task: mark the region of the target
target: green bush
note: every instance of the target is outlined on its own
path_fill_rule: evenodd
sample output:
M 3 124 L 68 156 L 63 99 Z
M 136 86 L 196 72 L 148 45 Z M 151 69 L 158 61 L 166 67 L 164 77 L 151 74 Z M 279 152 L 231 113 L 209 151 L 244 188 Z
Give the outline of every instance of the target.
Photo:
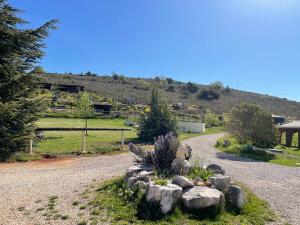
M 188 176 L 189 178 L 194 179 L 198 178 L 199 177 L 204 181 L 208 180 L 212 175 L 213 177 L 213 172 L 210 170 L 205 169 L 199 166 L 193 166 L 190 170 Z
M 161 100 L 157 90 L 153 88 L 150 107 L 150 112 L 144 114 L 141 118 L 140 125 L 138 129 L 138 135 L 140 139 L 147 141 L 151 141 L 161 135 L 165 135 L 171 132 L 175 134 L 177 133 L 177 123 L 176 118 L 171 112 L 167 104 Z
M 228 121 L 226 123 L 226 127 L 227 131 L 237 139 L 241 144 L 250 143 L 259 147 L 266 148 L 273 147 L 276 143 L 276 136 L 275 129 L 272 118 L 271 114 L 263 111 L 259 106 L 248 104 L 241 104 L 235 106 L 229 113 Z

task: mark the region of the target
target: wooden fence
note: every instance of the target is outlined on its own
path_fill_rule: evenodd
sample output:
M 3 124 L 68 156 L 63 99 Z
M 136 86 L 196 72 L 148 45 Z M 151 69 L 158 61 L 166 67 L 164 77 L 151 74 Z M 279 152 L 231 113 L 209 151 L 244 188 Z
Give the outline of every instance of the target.
M 84 153 L 86 152 L 85 147 L 86 149 L 86 138 L 85 131 L 120 131 L 121 133 L 121 150 L 123 150 L 124 146 L 124 132 L 127 131 L 131 131 L 131 129 L 129 128 L 54 128 L 50 127 L 52 128 L 36 128 L 36 132 L 53 131 L 81 131 L 82 135 L 81 144 L 81 149 L 82 153 Z M 33 152 L 33 139 L 30 139 L 29 148 L 29 154 L 32 154 Z

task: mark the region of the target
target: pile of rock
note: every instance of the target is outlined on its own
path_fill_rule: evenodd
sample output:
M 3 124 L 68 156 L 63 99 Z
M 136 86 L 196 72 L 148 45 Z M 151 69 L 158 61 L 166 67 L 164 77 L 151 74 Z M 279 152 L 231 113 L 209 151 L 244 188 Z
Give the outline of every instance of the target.
M 176 205 L 181 204 L 186 210 L 190 210 L 194 212 L 198 210 L 204 210 L 210 208 L 214 208 L 221 209 L 225 204 L 229 209 L 236 210 L 240 210 L 244 205 L 246 201 L 245 194 L 243 190 L 240 187 L 233 185 L 230 177 L 225 175 L 225 170 L 218 165 L 214 164 L 208 165 L 207 168 L 214 172 L 214 175 L 206 181 L 204 181 L 199 177 L 193 180 L 187 178 L 183 175 L 187 175 L 191 167 L 188 161 L 179 159 L 175 159 L 172 165 L 172 170 L 176 175 L 171 179 L 164 186 L 155 184 L 155 182 L 151 179 L 154 177 L 153 173 L 153 169 L 151 165 L 145 165 L 139 164 L 132 167 L 127 170 L 125 177 L 128 187 L 137 187 L 141 189 L 145 192 L 147 202 L 152 203 L 154 202 L 160 204 L 160 209 L 163 214 L 168 214 L 174 209 Z

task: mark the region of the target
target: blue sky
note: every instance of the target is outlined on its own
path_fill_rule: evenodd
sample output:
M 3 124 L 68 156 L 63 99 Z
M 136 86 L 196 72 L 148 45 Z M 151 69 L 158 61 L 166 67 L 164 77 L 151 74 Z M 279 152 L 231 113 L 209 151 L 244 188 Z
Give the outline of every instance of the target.
M 208 84 L 214 81 L 219 80 L 233 88 L 278 96 L 300 101 L 300 0 L 161 0 L 15 0 L 8 0 L 12 5 L 26 11 L 22 17 L 31 22 L 31 26 L 35 27 L 50 19 L 56 18 L 60 20 L 59 30 L 53 31 L 47 41 L 46 55 L 40 64 L 49 72 L 70 72 L 77 73 L 91 71 L 100 74 L 109 74 L 113 71 L 129 76 L 150 77 L 161 75 L 171 77 L 177 80 Z

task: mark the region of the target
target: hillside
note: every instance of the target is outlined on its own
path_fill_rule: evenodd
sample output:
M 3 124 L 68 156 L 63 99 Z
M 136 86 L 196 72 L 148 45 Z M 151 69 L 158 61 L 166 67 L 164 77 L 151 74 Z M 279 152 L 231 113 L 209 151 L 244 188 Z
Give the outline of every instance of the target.
M 270 113 L 296 118 L 300 119 L 300 103 L 281 98 L 231 89 L 227 89 L 226 93 L 222 92 L 219 99 L 210 101 L 201 99 L 198 98 L 198 93 L 202 90 L 207 89 L 211 86 L 197 84 L 198 91 L 195 93 L 191 93 L 185 89 L 188 84 L 171 80 L 157 80 L 153 79 L 131 78 L 121 76 L 117 77 L 107 76 L 85 76 L 65 74 L 42 74 L 38 76 L 42 82 L 46 82 L 54 84 L 64 84 L 83 85 L 87 91 L 95 92 L 105 97 L 110 97 L 123 103 L 132 102 L 139 104 L 147 104 L 151 90 L 152 85 L 155 83 L 159 88 L 169 103 L 183 103 L 186 105 L 196 105 L 214 112 L 221 113 L 228 112 L 235 104 L 244 102 L 257 104 Z

